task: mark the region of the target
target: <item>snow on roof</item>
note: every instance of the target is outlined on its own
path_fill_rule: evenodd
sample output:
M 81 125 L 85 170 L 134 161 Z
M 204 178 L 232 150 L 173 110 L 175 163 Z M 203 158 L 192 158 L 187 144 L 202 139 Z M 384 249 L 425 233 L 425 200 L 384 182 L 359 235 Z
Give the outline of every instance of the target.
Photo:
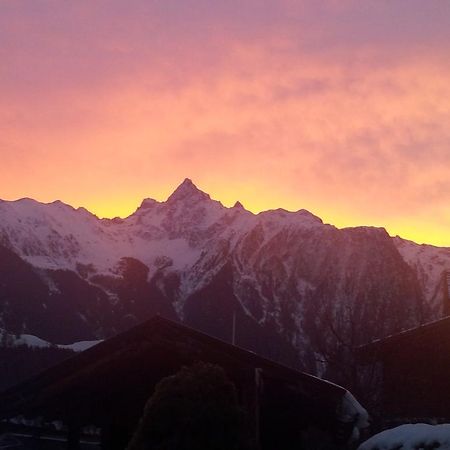
M 358 450 L 410 450 L 423 449 L 446 450 L 450 450 L 450 424 L 433 425 L 423 424 L 408 424 L 387 430 L 375 435 L 360 445 Z
M 350 418 L 355 420 L 355 426 L 359 429 L 365 428 L 369 426 L 369 414 L 365 409 L 349 391 L 346 392 L 343 398 L 340 413 L 340 419 L 348 419 Z
M 345 423 L 349 423 L 353 422 L 354 426 L 352 441 L 359 439 L 359 431 L 368 427 L 369 425 L 369 415 L 367 411 L 352 394 L 352 393 L 339 385 L 324 379 L 319 379 L 328 384 L 333 385 L 345 391 L 345 392 L 337 409 L 336 414 L 338 420 Z
M 358 440 L 360 436 L 360 430 L 369 427 L 369 415 L 365 408 L 363 407 L 349 391 L 345 391 L 340 404 L 337 409 L 336 413 L 338 420 L 344 423 L 353 423 L 353 429 L 350 437 L 349 442 L 354 442 Z

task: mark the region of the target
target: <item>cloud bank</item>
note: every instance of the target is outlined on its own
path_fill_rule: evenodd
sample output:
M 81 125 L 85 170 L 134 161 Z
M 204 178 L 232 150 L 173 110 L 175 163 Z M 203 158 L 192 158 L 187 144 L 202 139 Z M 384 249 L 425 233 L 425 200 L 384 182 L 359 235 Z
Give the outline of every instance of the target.
M 143 197 L 153 196 L 162 200 L 187 175 L 200 186 L 227 205 L 239 199 L 252 211 L 282 206 L 289 209 L 305 208 L 340 226 L 373 224 L 418 241 L 450 246 L 450 41 L 450 3 L 435 0 L 361 1 L 171 1 L 86 1 L 72 2 L 20 0 L 0 3 L 0 132 L 1 182 L 0 198 L 32 196 L 45 201 L 59 198 L 75 205 L 83 205 L 100 215 L 126 215 L 132 211 Z

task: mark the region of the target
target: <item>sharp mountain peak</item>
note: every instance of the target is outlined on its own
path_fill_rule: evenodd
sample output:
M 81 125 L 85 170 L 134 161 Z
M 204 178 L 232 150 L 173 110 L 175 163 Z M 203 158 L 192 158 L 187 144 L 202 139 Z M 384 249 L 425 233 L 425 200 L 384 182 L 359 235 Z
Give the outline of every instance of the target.
M 171 203 L 176 202 L 182 200 L 192 200 L 196 201 L 201 200 L 211 200 L 210 196 L 206 193 L 202 191 L 193 183 L 191 179 L 186 178 L 175 190 L 169 197 L 167 200 L 167 203 Z

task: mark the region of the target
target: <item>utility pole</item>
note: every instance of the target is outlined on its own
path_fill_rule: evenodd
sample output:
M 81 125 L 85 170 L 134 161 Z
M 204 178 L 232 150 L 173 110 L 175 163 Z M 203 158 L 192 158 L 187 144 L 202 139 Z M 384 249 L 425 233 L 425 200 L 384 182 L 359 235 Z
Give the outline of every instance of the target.
M 236 310 L 233 311 L 232 329 L 232 344 L 235 345 L 236 345 Z

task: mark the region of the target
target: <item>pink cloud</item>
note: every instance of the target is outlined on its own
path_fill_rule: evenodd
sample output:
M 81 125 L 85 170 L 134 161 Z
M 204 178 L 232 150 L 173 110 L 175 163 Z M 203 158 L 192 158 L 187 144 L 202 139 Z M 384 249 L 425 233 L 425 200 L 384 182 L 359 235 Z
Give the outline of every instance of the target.
M 153 195 L 162 199 L 183 177 L 190 176 L 213 195 L 229 203 L 239 198 L 253 210 L 281 206 L 293 209 L 305 207 L 340 225 L 367 223 L 385 224 L 393 232 L 407 231 L 404 221 L 425 223 L 436 242 L 445 242 L 444 229 L 449 225 L 445 210 L 449 200 L 450 154 L 449 65 L 450 19 L 448 2 L 408 0 L 388 1 L 226 1 L 130 1 L 33 2 L 22 0 L 0 4 L 0 30 L 2 67 L 0 71 L 0 154 L 3 164 L 1 197 L 34 196 L 48 201 L 57 196 L 74 204 L 84 204 L 102 214 L 129 213 L 143 197 Z M 431 225 L 426 217 L 436 218 Z

